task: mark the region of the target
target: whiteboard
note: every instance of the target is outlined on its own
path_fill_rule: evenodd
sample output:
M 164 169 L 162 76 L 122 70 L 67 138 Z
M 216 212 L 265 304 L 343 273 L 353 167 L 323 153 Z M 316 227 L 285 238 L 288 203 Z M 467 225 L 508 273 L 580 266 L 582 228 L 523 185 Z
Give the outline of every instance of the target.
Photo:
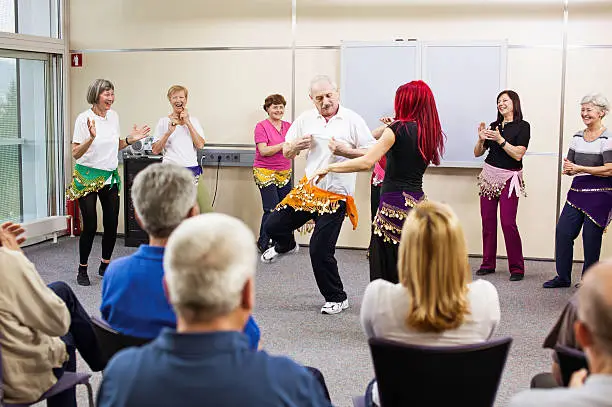
M 379 126 L 379 117 L 392 116 L 395 93 L 399 86 L 412 80 L 423 79 L 431 88 L 434 94 L 443 130 L 447 136 L 444 155 L 441 166 L 448 167 L 480 167 L 485 157 L 475 158 L 473 152 L 479 123 L 483 121 L 488 124 L 496 119 L 496 95 L 506 87 L 507 45 L 506 41 L 461 43 L 412 41 L 406 42 L 344 42 L 341 47 L 341 96 L 342 104 L 354 110 L 364 118 L 371 130 Z
M 423 80 L 428 83 L 434 94 L 443 131 L 447 136 L 444 155 L 441 166 L 458 167 L 477 167 L 482 165 L 485 156 L 474 157 L 473 151 L 477 138 L 477 129 L 480 122 L 490 123 L 496 119 L 496 95 L 506 87 L 506 48 L 505 43 L 454 44 L 423 43 L 422 48 Z
M 382 116 L 394 116 L 394 100 L 396 91 L 399 86 L 419 77 L 419 67 L 418 48 L 416 42 L 397 42 L 343 42 L 341 46 L 341 82 L 340 89 L 342 104 L 356 112 L 363 117 L 370 129 L 374 129 L 382 124 L 379 120 Z

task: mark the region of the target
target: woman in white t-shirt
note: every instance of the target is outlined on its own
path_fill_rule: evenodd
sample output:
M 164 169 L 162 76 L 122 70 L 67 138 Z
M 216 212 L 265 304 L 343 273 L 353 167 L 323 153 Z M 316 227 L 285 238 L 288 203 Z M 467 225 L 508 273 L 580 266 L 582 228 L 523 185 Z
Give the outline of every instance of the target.
M 135 124 L 128 137 L 120 138 L 119 116 L 111 107 L 115 99 L 113 83 L 105 79 L 96 79 L 89 87 L 87 93 L 87 101 L 92 107 L 78 115 L 75 124 L 72 145 L 72 154 L 76 161 L 72 182 L 67 191 L 68 200 L 78 199 L 79 205 L 83 220 L 83 227 L 79 241 L 79 263 L 77 281 L 79 285 L 90 285 L 87 269 L 89 257 L 97 228 L 97 216 L 96 209 L 97 199 L 100 199 L 103 215 L 102 257 L 98 275 L 103 276 L 112 254 L 116 239 L 118 222 L 120 181 L 118 170 L 118 151 L 147 136 L 151 130 L 147 125 L 138 128 Z
M 172 85 L 166 94 L 172 108 L 172 112 L 167 116 L 160 119 L 157 124 L 153 142 L 152 150 L 154 154 L 163 154 L 163 162 L 177 165 L 188 168 L 194 175 L 196 183 L 202 173 L 202 169 L 197 160 L 197 149 L 203 148 L 205 143 L 203 136 L 203 130 L 198 119 L 189 115 L 186 107 L 188 99 L 188 89 L 179 85 Z
M 379 279 L 370 283 L 366 289 L 361 308 L 361 323 L 368 338 L 377 337 L 411 344 L 433 346 L 450 346 L 472 344 L 489 340 L 500 320 L 500 307 L 497 291 L 491 283 L 485 280 L 472 281 L 464 234 L 456 216 L 449 206 L 431 201 L 423 201 L 414 207 L 407 217 L 402 230 L 398 256 L 399 283 L 395 284 Z M 379 404 L 377 386 L 373 380 L 366 392 L 366 405 Z

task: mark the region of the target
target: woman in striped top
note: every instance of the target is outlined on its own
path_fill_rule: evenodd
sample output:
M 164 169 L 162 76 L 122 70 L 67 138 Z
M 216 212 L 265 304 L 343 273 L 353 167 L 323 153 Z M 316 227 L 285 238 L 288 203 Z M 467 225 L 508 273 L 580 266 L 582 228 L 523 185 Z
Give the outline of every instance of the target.
M 610 106 L 608 101 L 601 93 L 584 96 L 581 102 L 581 116 L 586 128 L 578 132 L 573 136 L 567 157 L 564 160 L 562 173 L 574 177 L 567 199 L 556 228 L 556 251 L 555 255 L 557 276 L 543 284 L 544 288 L 570 287 L 571 277 L 574 241 L 582 228 L 584 252 L 584 262 L 582 274 L 593 264 L 599 260 L 603 234 L 612 219 L 612 133 L 602 125 L 602 119 L 609 112 Z

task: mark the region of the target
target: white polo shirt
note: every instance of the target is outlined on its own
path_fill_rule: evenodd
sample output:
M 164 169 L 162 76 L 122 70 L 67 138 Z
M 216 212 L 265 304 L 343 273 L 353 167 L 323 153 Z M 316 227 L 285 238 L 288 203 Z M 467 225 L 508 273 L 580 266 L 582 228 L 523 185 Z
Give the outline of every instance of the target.
M 184 167 L 192 167 L 198 165 L 197 158 L 197 152 L 190 134 L 187 125 L 177 125 L 165 144 L 163 162 L 175 164 Z M 154 143 L 160 140 L 168 130 L 170 123 L 170 118 L 164 117 L 159 120 L 157 125 L 153 141 Z M 194 117 L 189 117 L 194 128 L 201 137 L 204 137 L 203 130 L 198 119 Z
M 97 115 L 90 109 L 80 113 L 76 120 L 75 124 L 72 142 L 80 144 L 88 140 L 90 136 L 87 124 L 87 118 L 95 121 L 96 136 L 88 149 L 76 162 L 81 165 L 98 169 L 109 171 L 115 170 L 118 166 L 118 153 L 120 134 L 119 116 L 114 110 L 109 110 L 104 118 Z
M 349 160 L 346 158 L 332 154 L 328 147 L 329 142 L 333 136 L 336 141 L 345 143 L 354 148 L 369 148 L 376 142 L 363 118 L 350 109 L 340 106 L 336 115 L 328 121 L 315 109 L 304 112 L 291 125 L 286 136 L 286 141 L 292 142 L 303 135 L 313 135 L 313 142 L 311 147 L 307 152 L 305 172 L 307 177 L 311 178 L 318 169 L 326 168 L 330 164 Z M 328 173 L 316 187 L 332 192 L 345 195 L 353 195 L 355 190 L 356 173 Z

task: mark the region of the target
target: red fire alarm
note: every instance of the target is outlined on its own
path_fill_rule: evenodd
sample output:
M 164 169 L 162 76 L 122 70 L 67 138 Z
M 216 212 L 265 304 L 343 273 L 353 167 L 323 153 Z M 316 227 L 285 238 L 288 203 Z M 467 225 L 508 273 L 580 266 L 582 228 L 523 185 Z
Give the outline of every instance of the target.
M 72 53 L 71 56 L 71 66 L 74 67 L 82 67 L 83 63 L 83 54 L 81 53 Z

